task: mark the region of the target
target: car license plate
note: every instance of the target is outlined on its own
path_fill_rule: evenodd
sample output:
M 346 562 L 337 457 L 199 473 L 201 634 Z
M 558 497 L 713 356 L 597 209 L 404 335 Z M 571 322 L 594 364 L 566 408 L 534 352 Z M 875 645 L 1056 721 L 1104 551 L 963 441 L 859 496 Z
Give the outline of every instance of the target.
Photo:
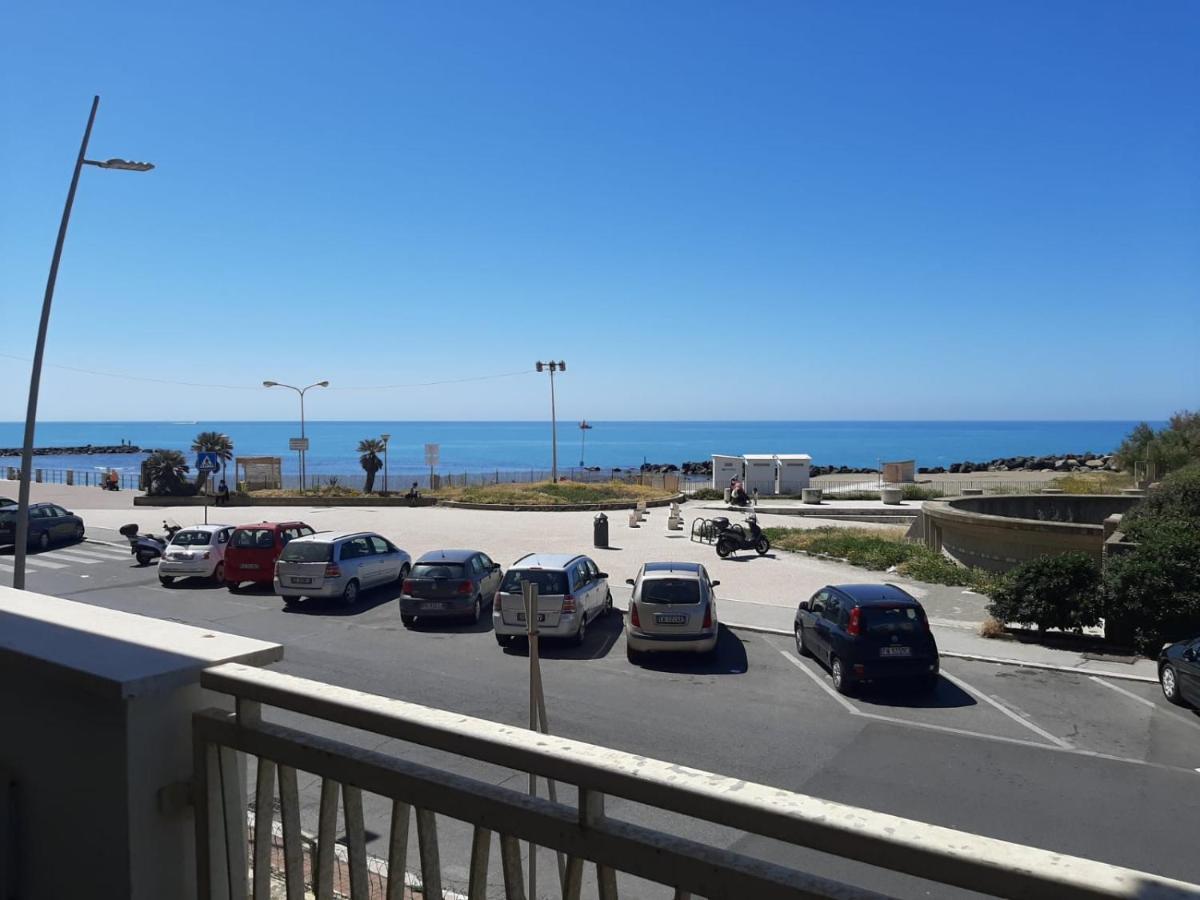
M 687 615 L 675 614 L 660 614 L 655 617 L 656 624 L 673 625 L 680 625 L 685 624 L 688 620 Z
M 421 604 L 420 607 L 423 610 L 442 610 L 446 609 L 446 604 L 441 602 L 427 602 Z
M 247 570 L 257 570 L 260 568 L 259 564 L 253 563 L 244 563 L 240 565 L 240 569 Z
M 312 584 L 312 577 L 296 577 L 294 576 L 289 579 L 294 584 Z
M 911 648 L 906 646 L 886 646 L 881 648 L 880 655 L 886 657 L 906 657 L 911 656 Z
M 526 621 L 526 614 L 523 612 L 517 612 L 517 620 L 521 622 Z M 545 613 L 537 613 L 537 622 L 545 622 Z

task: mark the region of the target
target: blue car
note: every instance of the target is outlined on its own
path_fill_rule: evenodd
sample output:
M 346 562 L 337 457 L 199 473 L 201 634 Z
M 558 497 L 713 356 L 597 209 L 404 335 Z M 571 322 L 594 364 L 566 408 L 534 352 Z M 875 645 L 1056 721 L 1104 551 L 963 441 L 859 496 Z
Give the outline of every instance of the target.
M 802 656 L 813 656 L 828 667 L 835 687 L 841 693 L 849 694 L 862 682 L 906 678 L 931 691 L 938 683 L 940 666 L 937 646 L 923 608 L 916 599 L 899 587 L 891 584 L 849 584 L 824 587 L 811 598 L 800 603 L 794 620 L 794 632 L 797 649 Z

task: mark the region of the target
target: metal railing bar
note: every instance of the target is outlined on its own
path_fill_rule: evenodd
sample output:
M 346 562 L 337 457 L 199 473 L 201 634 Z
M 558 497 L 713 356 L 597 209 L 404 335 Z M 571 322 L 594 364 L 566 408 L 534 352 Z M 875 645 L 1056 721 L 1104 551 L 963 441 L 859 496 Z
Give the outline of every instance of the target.
M 334 864 L 334 844 L 336 833 L 339 787 L 338 781 L 308 766 L 302 765 L 293 765 L 293 767 L 322 776 L 318 822 L 317 855 L 315 862 L 314 885 L 317 900 L 333 900 Z
M 351 900 L 370 900 L 370 886 L 368 881 L 367 860 L 362 795 L 360 788 L 347 784 L 342 786 L 343 809 L 349 865 Z
M 501 862 L 505 888 L 505 900 L 525 900 L 523 868 L 521 864 L 520 847 L 516 837 L 500 833 Z
M 468 900 L 486 900 L 488 869 L 492 831 L 477 825 L 473 828 L 468 884 Z
M 242 772 L 237 753 L 226 744 L 217 748 L 216 761 L 223 824 L 221 828 L 224 841 L 224 855 L 229 900 L 248 900 L 248 871 L 246 817 L 246 798 L 243 792 Z
M 387 900 L 404 900 L 405 889 L 404 878 L 392 878 L 391 873 L 402 873 L 406 871 L 410 815 L 410 805 L 402 801 L 393 799 L 389 840 L 388 863 Z
M 286 896 L 288 900 L 304 900 L 305 884 L 303 845 L 303 838 L 300 821 L 300 806 L 297 774 L 294 768 L 282 765 L 277 767 L 279 784 L 281 826 L 284 858 Z
M 422 889 L 425 896 L 442 897 L 440 859 L 435 815 L 433 810 L 418 805 L 415 811 L 417 829 L 417 838 L 422 880 Z
M 255 809 L 258 813 L 255 818 L 254 828 L 253 879 L 252 884 L 254 900 L 270 900 L 271 877 L 272 819 L 269 813 L 273 801 L 276 765 L 268 759 L 258 758 L 255 787 Z

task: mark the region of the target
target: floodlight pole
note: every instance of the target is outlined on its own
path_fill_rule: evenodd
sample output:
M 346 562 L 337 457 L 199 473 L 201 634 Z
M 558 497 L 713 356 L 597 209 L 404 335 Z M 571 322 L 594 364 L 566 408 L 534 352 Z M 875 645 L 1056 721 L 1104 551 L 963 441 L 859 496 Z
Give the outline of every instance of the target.
M 540 361 L 535 363 L 536 371 L 541 372 L 548 369 L 550 377 L 552 423 L 552 483 L 558 483 L 557 458 L 557 435 L 554 378 L 555 371 L 565 371 L 565 361 L 551 361 L 544 363 Z

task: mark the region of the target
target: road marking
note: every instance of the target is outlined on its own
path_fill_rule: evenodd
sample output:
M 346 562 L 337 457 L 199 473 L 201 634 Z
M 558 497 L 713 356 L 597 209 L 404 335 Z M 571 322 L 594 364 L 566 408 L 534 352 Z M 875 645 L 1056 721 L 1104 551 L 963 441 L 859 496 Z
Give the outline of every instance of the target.
M 811 679 L 823 690 L 853 715 L 858 715 L 862 714 L 855 706 L 839 693 L 821 677 L 814 673 L 795 656 L 787 651 L 780 650 L 783 656 L 787 659 L 802 672 Z
M 34 569 L 42 568 L 49 569 L 58 569 L 67 568 L 69 564 L 63 563 L 57 563 L 40 555 L 35 556 L 27 556 L 26 561 L 27 568 Z M 6 561 L 1 564 L 11 568 L 14 564 Z
M 1135 694 L 1129 691 L 1107 682 L 1095 676 L 1089 676 L 1089 680 L 1138 702 L 1153 709 L 1158 707 L 1153 701 Z
M 1007 703 L 1002 703 L 998 699 L 988 695 L 948 672 L 942 668 L 941 674 L 953 683 L 977 698 L 989 704 L 1014 721 L 1063 749 L 1074 749 L 1073 745 L 1067 741 L 1052 734 L 1032 722 L 1026 713 Z
M 83 564 L 94 564 L 107 561 L 112 561 L 114 557 L 101 555 L 73 550 L 58 550 L 50 554 L 56 559 L 65 559 L 71 562 Z

